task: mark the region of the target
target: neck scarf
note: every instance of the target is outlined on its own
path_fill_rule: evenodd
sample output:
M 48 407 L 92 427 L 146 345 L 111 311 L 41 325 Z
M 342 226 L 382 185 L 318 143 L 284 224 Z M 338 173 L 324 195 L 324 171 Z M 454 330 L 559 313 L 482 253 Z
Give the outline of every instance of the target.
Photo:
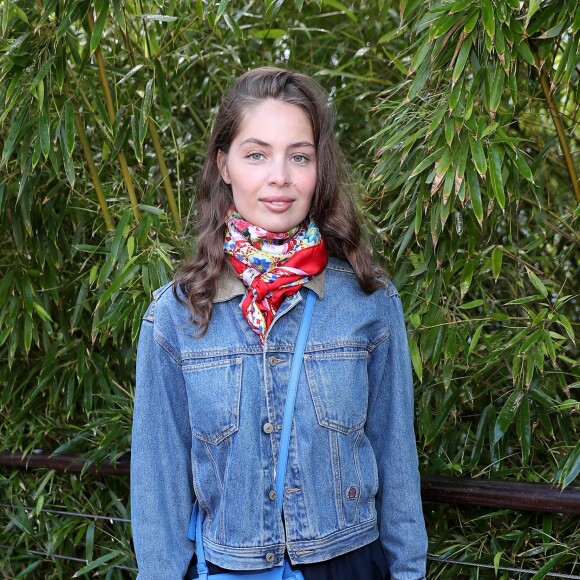
M 244 220 L 232 206 L 226 217 L 227 230 L 224 248 L 230 262 L 248 289 L 241 305 L 242 312 L 251 329 L 259 335 L 262 345 L 268 328 L 285 297 L 298 292 L 301 286 L 323 270 L 327 261 L 327 251 L 318 227 L 312 220 L 308 220 L 287 232 L 277 233 L 267 231 Z

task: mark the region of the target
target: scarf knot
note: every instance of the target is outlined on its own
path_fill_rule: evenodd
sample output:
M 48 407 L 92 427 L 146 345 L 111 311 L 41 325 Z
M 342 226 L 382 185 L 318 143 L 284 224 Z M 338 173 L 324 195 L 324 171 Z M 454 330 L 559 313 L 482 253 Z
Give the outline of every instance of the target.
M 271 232 L 249 223 L 232 207 L 228 212 L 226 220 L 227 229 L 224 250 L 237 273 L 247 287 L 247 292 L 241 304 L 243 314 L 251 329 L 258 334 L 263 345 L 266 332 L 285 297 L 295 294 L 302 286 L 325 268 L 327 260 L 327 253 L 323 238 L 315 222 L 309 219 L 286 232 Z

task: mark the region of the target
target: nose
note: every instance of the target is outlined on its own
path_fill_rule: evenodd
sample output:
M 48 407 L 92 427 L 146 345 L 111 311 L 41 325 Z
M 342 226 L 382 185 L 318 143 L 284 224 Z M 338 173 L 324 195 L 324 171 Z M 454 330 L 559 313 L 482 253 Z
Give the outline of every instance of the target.
M 288 168 L 285 160 L 280 159 L 278 160 L 273 160 L 270 168 L 270 172 L 268 182 L 271 185 L 282 187 L 287 186 L 290 182 L 290 177 Z

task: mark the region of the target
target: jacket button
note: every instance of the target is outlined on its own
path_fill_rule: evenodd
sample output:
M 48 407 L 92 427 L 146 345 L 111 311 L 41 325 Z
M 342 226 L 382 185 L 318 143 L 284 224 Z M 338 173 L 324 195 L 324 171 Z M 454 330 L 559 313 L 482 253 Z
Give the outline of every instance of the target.
M 272 366 L 273 367 L 282 362 L 284 362 L 284 359 L 282 358 L 278 358 L 277 356 L 273 355 L 271 355 L 268 359 L 270 366 Z
M 271 490 L 268 495 L 268 496 L 271 501 L 275 501 L 277 498 L 277 493 L 275 490 Z
M 275 554 L 273 552 L 269 552 L 266 554 L 266 558 L 267 562 L 271 563 L 274 562 L 275 558 Z
M 269 434 L 271 434 L 274 430 L 274 426 L 270 423 L 268 422 L 263 425 L 263 429 L 264 433 Z

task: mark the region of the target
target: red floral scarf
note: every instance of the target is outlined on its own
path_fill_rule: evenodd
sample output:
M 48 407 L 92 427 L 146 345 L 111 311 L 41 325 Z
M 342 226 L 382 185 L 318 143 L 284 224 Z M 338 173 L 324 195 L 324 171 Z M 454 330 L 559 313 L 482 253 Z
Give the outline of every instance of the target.
M 225 251 L 230 262 L 248 289 L 241 305 L 241 309 L 248 324 L 259 336 L 262 344 L 268 328 L 285 297 L 296 293 L 302 285 L 318 274 L 325 268 L 327 260 L 327 251 L 318 227 L 312 220 L 307 220 L 298 226 L 287 232 L 277 233 L 270 232 L 248 222 L 232 207 L 228 212 L 226 220 L 227 228 L 225 244 Z

